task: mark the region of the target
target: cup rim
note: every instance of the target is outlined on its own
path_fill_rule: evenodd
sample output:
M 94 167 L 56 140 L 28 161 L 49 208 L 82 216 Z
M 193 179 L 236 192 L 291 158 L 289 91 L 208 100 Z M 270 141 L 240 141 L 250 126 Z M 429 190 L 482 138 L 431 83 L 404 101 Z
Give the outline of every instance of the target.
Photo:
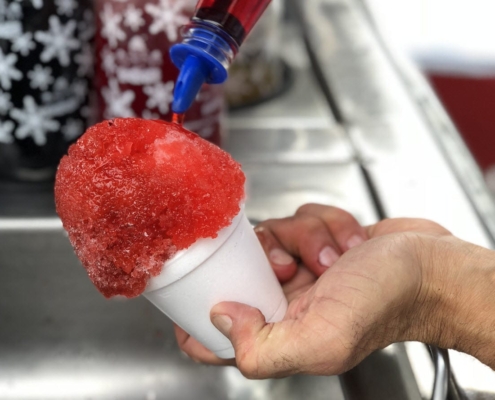
M 179 251 L 170 259 L 165 262 L 160 274 L 150 279 L 144 292 L 146 294 L 170 285 L 179 280 L 197 268 L 202 264 L 224 244 L 237 228 L 244 216 L 244 204 L 241 203 L 239 212 L 233 219 L 230 225 L 221 229 L 218 233 L 216 238 L 202 238 L 198 240 L 189 247 Z

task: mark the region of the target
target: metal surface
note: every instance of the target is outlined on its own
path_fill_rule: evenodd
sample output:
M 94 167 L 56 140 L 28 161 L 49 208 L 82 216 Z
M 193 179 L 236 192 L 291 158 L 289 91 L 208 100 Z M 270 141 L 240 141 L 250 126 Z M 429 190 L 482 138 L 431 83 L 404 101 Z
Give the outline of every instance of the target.
M 308 44 L 313 53 L 318 80 L 313 78 L 300 33 L 294 26 L 287 31 L 283 54 L 294 72 L 294 83 L 281 97 L 259 106 L 237 112 L 230 116 L 230 138 L 227 147 L 243 165 L 248 181 L 247 214 L 254 220 L 290 215 L 303 203 L 318 202 L 341 206 L 356 214 L 362 224 L 374 223 L 381 216 L 415 216 L 435 219 L 462 237 L 489 246 L 491 239 L 479 218 L 480 212 L 471 195 L 472 187 L 466 187 L 458 177 L 420 107 L 414 104 L 413 88 L 405 84 L 400 69 L 392 65 L 360 5 L 352 0 L 306 0 L 296 9 L 306 28 Z M 418 374 L 407 346 L 396 344 L 374 354 L 340 378 L 297 376 L 282 380 L 247 381 L 235 369 L 200 366 L 187 359 L 176 347 L 171 323 L 146 300 L 104 300 L 92 286 L 74 255 L 58 219 L 54 217 L 50 189 L 39 195 L 19 187 L 1 186 L 0 191 L 0 399 L 244 399 L 419 400 L 422 393 Z M 423 368 L 431 379 L 430 393 L 433 381 L 433 371 Z
M 422 398 L 412 372 L 405 348 L 403 344 L 395 344 L 381 351 L 374 353 L 366 359 L 357 367 L 340 377 L 345 395 L 347 400 L 390 400 L 400 399 L 403 400 L 421 400 Z
M 36 230 L 0 233 L 0 322 L 0 399 L 7 399 L 205 399 L 299 399 L 305 397 L 324 400 L 331 398 L 342 400 L 338 379 L 322 377 L 306 378 L 296 377 L 278 381 L 252 382 L 245 379 L 234 369 L 209 367 L 196 364 L 180 353 L 176 346 L 171 323 L 143 297 L 133 300 L 105 300 L 94 288 L 76 259 L 62 229 Z
M 360 160 L 364 163 L 383 202 L 385 211 L 389 217 L 405 216 L 427 218 L 438 222 L 463 239 L 488 247 L 492 245 L 492 239 L 487 233 L 478 211 L 467 194 L 467 190 L 458 179 L 436 138 L 438 134 L 427 121 L 425 115 L 414 101 L 410 93 L 412 89 L 405 85 L 400 71 L 390 60 L 359 2 L 347 0 L 308 0 L 301 4 L 301 13 L 307 34 L 307 40 L 322 74 L 322 79 L 328 88 L 349 137 Z M 465 172 L 480 173 L 472 165 Z M 463 151 L 451 155 L 456 159 L 463 157 Z
M 206 399 L 272 400 L 285 399 L 345 400 L 337 377 L 308 377 L 296 376 L 282 380 L 248 381 L 235 368 L 221 368 L 198 365 L 181 354 L 175 343 L 172 324 L 144 298 L 129 300 L 116 299 L 106 300 L 95 290 L 75 257 L 58 219 L 53 216 L 52 196 L 49 189 L 40 197 L 21 188 L 5 185 L 0 194 L 0 399 L 7 399 Z M 303 90 L 314 84 L 305 62 L 295 66 L 297 80 L 283 98 L 273 100 L 265 106 L 242 111 L 232 116 L 229 149 L 244 165 L 249 184 L 248 217 L 255 218 L 290 214 L 300 205 L 308 201 L 322 201 L 347 205 L 359 212 L 363 222 L 374 222 L 374 215 L 364 184 L 351 161 L 352 155 L 341 133 L 333 127 L 332 117 L 318 97 L 318 87 Z M 291 120 L 280 119 L 292 107 Z M 311 161 L 315 168 L 306 165 Z
M 366 0 L 308 0 L 303 3 L 293 2 L 301 18 L 308 46 L 328 103 L 348 136 L 370 186 L 377 195 L 382 216 L 393 217 L 420 217 L 434 220 L 445 226 L 459 237 L 486 247 L 494 247 L 495 205 L 478 169 L 461 138 L 425 81 L 411 64 L 389 51 L 366 7 Z M 492 391 L 495 380 L 495 373 L 470 357 L 464 357 L 464 366 L 454 358 L 453 369 L 459 372 L 459 381 L 468 382 L 467 376 L 471 376 L 470 387 Z M 451 395 L 459 394 L 454 379 L 451 379 Z M 415 374 L 419 381 L 425 371 L 415 367 Z M 477 372 L 469 374 L 469 367 Z
M 450 368 L 448 351 L 444 349 L 440 349 L 435 347 L 431 347 L 432 356 L 434 360 L 435 370 L 435 374 L 433 390 L 431 400 L 446 400 L 448 395 L 448 391 L 450 375 Z

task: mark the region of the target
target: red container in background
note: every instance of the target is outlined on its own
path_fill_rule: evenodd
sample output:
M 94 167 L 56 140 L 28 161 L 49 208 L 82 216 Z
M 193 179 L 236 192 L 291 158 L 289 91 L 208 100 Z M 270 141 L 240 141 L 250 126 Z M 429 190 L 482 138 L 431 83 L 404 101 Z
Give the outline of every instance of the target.
M 436 71 L 427 73 L 433 86 L 452 119 L 463 136 L 465 141 L 482 169 L 486 172 L 490 169 L 495 169 L 495 67 L 492 75 L 487 72 L 485 76 L 481 74 L 466 74 Z
M 187 24 L 194 11 L 197 0 L 131 0 L 123 2 L 118 0 L 96 0 L 97 21 L 96 48 L 96 86 L 99 102 L 99 120 L 117 117 L 140 117 L 148 119 L 162 119 L 170 121 L 172 116 L 171 105 L 175 80 L 179 71 L 172 63 L 168 55 L 170 47 L 180 40 L 179 30 L 181 26 Z M 185 127 L 197 133 L 204 138 L 218 145 L 221 145 L 223 108 L 224 101 L 222 85 L 205 85 L 198 96 L 197 100 L 186 114 Z

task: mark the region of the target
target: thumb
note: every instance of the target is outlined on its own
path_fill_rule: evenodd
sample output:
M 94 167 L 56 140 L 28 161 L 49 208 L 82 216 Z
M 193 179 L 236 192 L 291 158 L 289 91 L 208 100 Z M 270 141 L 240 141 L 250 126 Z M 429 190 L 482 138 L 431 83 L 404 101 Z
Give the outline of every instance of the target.
M 281 377 L 298 372 L 296 361 L 298 359 L 294 351 L 297 347 L 291 334 L 290 326 L 294 321 L 284 321 L 277 323 L 267 323 L 262 313 L 258 309 L 239 303 L 225 302 L 217 305 L 211 310 L 211 321 L 232 343 L 235 350 L 237 366 L 244 376 L 251 379 L 262 379 L 270 377 Z

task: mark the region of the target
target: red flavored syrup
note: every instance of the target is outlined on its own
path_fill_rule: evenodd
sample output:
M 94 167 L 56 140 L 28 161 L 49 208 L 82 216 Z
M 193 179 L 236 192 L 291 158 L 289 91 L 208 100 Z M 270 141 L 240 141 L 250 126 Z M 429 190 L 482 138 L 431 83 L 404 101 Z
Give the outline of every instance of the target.
M 102 122 L 90 128 L 69 150 L 69 154 L 62 159 L 56 176 L 55 197 L 57 210 L 77 255 L 97 289 L 106 297 L 118 295 L 133 297 L 140 295 L 145 289 L 149 278 L 159 275 L 165 262 L 179 250 L 186 249 L 201 238 L 215 238 L 220 229 L 228 226 L 240 210 L 240 203 L 244 197 L 244 175 L 238 163 L 227 153 L 177 124 L 163 121 L 126 118 Z
M 193 20 L 200 20 L 213 22 L 222 26 L 223 30 L 235 40 L 239 47 L 252 29 L 269 4 L 271 0 L 200 0 L 197 5 Z
M 185 114 L 181 113 L 173 113 L 172 118 L 172 122 L 174 123 L 182 126 L 184 124 L 184 120 Z

